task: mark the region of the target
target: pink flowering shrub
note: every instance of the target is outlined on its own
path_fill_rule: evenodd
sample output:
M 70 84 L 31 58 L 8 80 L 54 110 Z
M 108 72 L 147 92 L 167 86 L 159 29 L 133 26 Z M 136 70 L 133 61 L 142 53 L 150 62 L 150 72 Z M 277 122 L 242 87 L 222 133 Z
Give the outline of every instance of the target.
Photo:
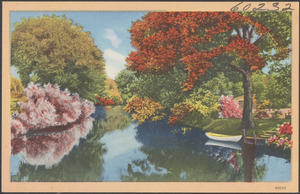
M 220 113 L 221 118 L 242 118 L 242 111 L 239 106 L 238 102 L 234 100 L 233 96 L 224 96 L 222 95 L 219 100 L 220 107 L 219 108 L 221 112 L 221 115 Z
M 42 86 L 30 83 L 25 90 L 25 93 L 28 100 L 29 101 L 20 103 L 20 105 L 22 112 L 20 113 L 15 112 L 11 117 L 11 138 L 12 154 L 23 153 L 24 160 L 30 164 L 51 166 L 61 160 L 73 147 L 79 143 L 80 137 L 85 137 L 92 127 L 93 120 L 90 116 L 95 110 L 94 106 L 91 102 L 82 99 L 76 94 L 71 94 L 68 90 L 63 91 L 56 85 L 52 85 L 50 84 Z

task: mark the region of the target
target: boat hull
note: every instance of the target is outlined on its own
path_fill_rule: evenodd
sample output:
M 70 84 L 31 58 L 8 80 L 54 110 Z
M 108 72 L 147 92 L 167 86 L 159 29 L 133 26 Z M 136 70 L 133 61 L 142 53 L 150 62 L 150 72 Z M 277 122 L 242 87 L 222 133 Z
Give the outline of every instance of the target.
M 242 135 L 234 136 L 222 136 L 218 134 L 209 133 L 205 133 L 205 134 L 209 139 L 217 141 L 232 142 L 236 142 L 240 141 L 240 140 L 242 137 Z

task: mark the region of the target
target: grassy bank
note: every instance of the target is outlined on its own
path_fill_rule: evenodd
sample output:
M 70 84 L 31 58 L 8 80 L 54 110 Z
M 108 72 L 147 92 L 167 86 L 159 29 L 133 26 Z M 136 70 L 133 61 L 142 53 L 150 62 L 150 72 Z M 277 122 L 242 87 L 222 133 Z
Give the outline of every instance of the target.
M 242 121 L 241 119 L 215 119 L 207 125 L 203 127 L 203 130 L 207 132 L 211 132 L 220 134 L 231 135 L 241 135 L 242 133 L 241 125 Z M 246 131 L 247 136 L 253 136 L 253 132 L 255 131 L 257 135 L 261 135 L 270 130 L 276 130 L 277 127 L 278 129 L 278 124 L 282 124 L 285 122 L 291 122 L 291 119 L 255 119 L 254 121 L 256 126 L 255 128 L 250 130 Z

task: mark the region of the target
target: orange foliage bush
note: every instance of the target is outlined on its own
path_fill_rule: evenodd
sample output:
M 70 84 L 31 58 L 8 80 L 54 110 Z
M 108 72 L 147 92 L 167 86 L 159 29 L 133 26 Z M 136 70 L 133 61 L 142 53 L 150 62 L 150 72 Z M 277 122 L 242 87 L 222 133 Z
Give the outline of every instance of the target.
M 172 114 L 169 118 L 169 123 L 171 126 L 175 125 L 177 121 L 178 121 L 189 115 L 189 113 L 193 111 L 196 108 L 190 104 L 186 103 L 182 103 L 180 104 L 176 104 L 171 110 Z
M 164 108 L 161 104 L 157 102 L 152 99 L 146 97 L 146 98 L 135 97 L 135 98 L 130 101 L 126 106 L 124 109 L 126 112 L 131 113 L 132 113 L 133 121 L 137 120 L 139 124 L 141 124 L 152 117 L 152 121 L 157 121 L 162 119 L 165 117 L 165 113 L 161 112 L 165 109 Z

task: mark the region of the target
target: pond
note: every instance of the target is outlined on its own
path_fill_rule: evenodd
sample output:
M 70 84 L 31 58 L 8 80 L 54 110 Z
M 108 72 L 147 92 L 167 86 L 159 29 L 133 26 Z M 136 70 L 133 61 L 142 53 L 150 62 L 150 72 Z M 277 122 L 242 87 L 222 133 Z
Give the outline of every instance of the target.
M 26 155 L 22 152 L 10 157 L 10 167 L 11 181 L 46 182 L 67 181 L 94 182 L 111 181 L 172 182 L 176 181 L 201 182 L 224 182 L 281 181 L 291 181 L 291 174 L 290 151 L 280 151 L 265 145 L 251 145 L 240 143 L 228 143 L 209 140 L 201 129 L 189 129 L 178 125 L 172 127 L 167 124 L 167 120 L 156 122 L 147 122 L 141 125 L 131 121 L 130 115 L 124 112 L 120 106 L 114 107 L 107 110 L 100 106 L 96 106 L 96 112 L 92 115 L 94 119 L 93 126 L 86 138 L 81 138 L 78 144 L 68 149 L 58 150 L 65 155 L 56 161 L 52 161 L 50 166 L 47 160 L 44 165 L 31 163 L 26 160 Z M 50 152 L 56 154 L 58 152 Z

